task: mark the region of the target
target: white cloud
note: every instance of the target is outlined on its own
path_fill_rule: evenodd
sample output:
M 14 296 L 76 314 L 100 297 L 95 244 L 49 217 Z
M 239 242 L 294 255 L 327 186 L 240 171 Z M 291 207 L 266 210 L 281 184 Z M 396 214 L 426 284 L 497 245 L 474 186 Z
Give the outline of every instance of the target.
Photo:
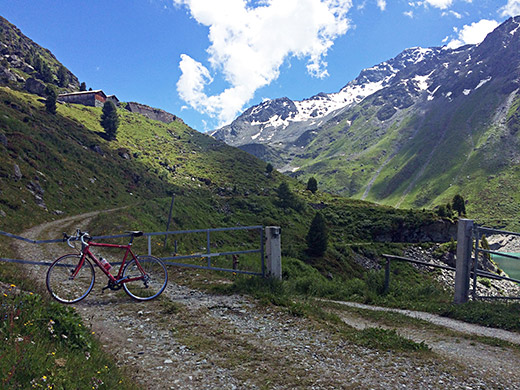
M 462 17 L 463 16 L 459 13 L 452 10 L 448 10 L 450 11 L 446 11 L 442 12 L 441 16 L 451 16 L 449 15 L 456 17 L 454 18 L 461 19 Z
M 455 28 L 454 31 L 458 34 L 457 38 L 453 39 L 448 43 L 447 47 L 453 49 L 462 46 L 466 44 L 477 44 L 483 41 L 487 35 L 489 33 L 495 29 L 499 24 L 496 20 L 489 20 L 483 19 L 478 22 L 473 23 L 469 25 L 465 25 L 460 31 Z
M 425 3 L 437 8 L 444 9 L 448 8 L 453 2 L 453 0 L 425 0 Z
M 499 10 L 501 12 L 501 16 L 503 17 L 520 15 L 520 0 L 508 0 L 507 4 Z
M 381 9 L 379 10 L 384 11 L 386 8 L 386 0 L 377 0 L 377 6 Z
M 407 11 L 403 12 L 404 15 L 409 17 L 413 19 L 414 15 L 413 11 L 411 10 L 409 11 Z
M 197 110 L 219 119 L 220 124 L 229 123 L 260 88 L 268 85 L 279 76 L 279 69 L 286 59 L 293 57 L 301 59 L 308 58 L 307 71 L 314 77 L 322 78 L 327 76 L 327 63 L 323 60 L 336 38 L 346 33 L 350 26 L 347 13 L 352 6 L 352 0 L 258 0 L 255 7 L 248 0 L 173 0 L 175 4 L 188 6 L 193 18 L 201 24 L 209 27 L 209 39 L 211 44 L 207 50 L 210 69 L 186 54 L 181 55 L 180 67 L 182 74 L 176 86 L 180 97 Z M 212 72 L 222 75 L 229 87 L 219 94 L 210 96 L 206 94 L 205 89 L 212 81 Z

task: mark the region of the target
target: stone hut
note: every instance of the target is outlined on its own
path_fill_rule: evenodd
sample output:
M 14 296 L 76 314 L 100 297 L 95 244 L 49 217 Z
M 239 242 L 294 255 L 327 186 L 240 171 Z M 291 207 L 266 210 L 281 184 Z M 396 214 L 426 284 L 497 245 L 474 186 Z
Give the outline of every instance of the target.
M 140 114 L 150 119 L 160 121 L 167 124 L 175 121 L 183 123 L 182 119 L 172 114 L 160 109 L 155 108 L 142 104 L 134 102 L 127 102 L 126 108 L 128 111 Z
M 108 101 L 112 101 L 116 107 L 118 107 L 120 106 L 119 102 L 120 103 L 119 99 L 115 96 L 117 95 L 108 95 L 106 100 Z
M 108 98 L 102 90 L 93 90 L 91 91 L 86 91 L 70 93 L 62 94 L 58 95 L 58 101 L 69 103 L 80 104 L 88 106 L 97 107 L 102 107 Z

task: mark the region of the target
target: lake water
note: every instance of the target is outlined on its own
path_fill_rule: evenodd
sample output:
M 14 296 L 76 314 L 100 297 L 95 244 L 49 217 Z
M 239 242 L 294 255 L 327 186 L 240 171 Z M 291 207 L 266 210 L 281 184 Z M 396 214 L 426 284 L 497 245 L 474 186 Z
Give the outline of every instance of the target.
M 512 259 L 496 255 L 492 255 L 493 260 L 498 264 L 500 268 L 506 272 L 510 277 L 515 279 L 520 280 L 520 259 Z M 511 253 L 514 255 L 520 256 L 520 253 Z

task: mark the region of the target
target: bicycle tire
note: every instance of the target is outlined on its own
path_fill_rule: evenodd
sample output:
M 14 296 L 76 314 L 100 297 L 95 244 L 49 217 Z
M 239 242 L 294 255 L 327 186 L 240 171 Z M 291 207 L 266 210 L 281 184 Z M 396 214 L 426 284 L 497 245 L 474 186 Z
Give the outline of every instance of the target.
M 135 300 L 142 301 L 147 301 L 155 298 L 161 294 L 166 287 L 168 280 L 168 275 L 166 267 L 160 259 L 148 255 L 144 256 L 138 256 L 137 260 L 146 274 L 146 279 L 123 283 L 123 287 L 126 293 Z M 123 278 L 130 278 L 139 277 L 143 274 L 138 267 L 134 258 L 126 264 L 122 274 Z
M 80 260 L 80 255 L 74 254 L 68 254 L 56 259 L 49 268 L 46 278 L 46 286 L 52 297 L 61 303 L 70 304 L 78 302 L 85 298 L 89 294 L 93 287 L 95 280 L 95 274 L 94 267 L 88 259 L 85 259 L 84 263 L 74 279 L 71 279 L 71 275 L 77 266 Z

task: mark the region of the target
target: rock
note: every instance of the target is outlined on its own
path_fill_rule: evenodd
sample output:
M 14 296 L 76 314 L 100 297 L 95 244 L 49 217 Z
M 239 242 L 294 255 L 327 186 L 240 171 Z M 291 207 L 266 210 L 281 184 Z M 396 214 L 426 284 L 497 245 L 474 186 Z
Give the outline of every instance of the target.
M 35 71 L 33 67 L 30 65 L 26 63 L 24 63 L 22 70 L 24 72 L 29 74 L 34 72 Z
M 101 155 L 102 156 L 104 156 L 104 152 L 103 151 L 99 145 L 95 145 L 91 147 L 92 150 L 97 153 Z
M 26 186 L 28 190 L 35 194 L 43 195 L 45 191 L 44 190 L 38 182 L 30 181 Z
M 16 181 L 20 180 L 23 176 L 19 167 L 17 164 L 14 164 L 14 176 Z
M 1 144 L 6 147 L 7 147 L 8 143 L 7 137 L 4 135 L 6 134 L 0 133 L 0 144 Z
M 17 79 L 16 75 L 11 72 L 11 71 L 5 68 L 0 68 L 0 79 L 3 79 L 8 81 L 9 82 L 16 82 L 17 80 Z
M 46 87 L 44 83 L 39 80 L 32 78 L 30 78 L 26 80 L 25 85 L 25 89 L 30 93 L 36 94 L 40 96 L 44 96 L 45 94 Z

